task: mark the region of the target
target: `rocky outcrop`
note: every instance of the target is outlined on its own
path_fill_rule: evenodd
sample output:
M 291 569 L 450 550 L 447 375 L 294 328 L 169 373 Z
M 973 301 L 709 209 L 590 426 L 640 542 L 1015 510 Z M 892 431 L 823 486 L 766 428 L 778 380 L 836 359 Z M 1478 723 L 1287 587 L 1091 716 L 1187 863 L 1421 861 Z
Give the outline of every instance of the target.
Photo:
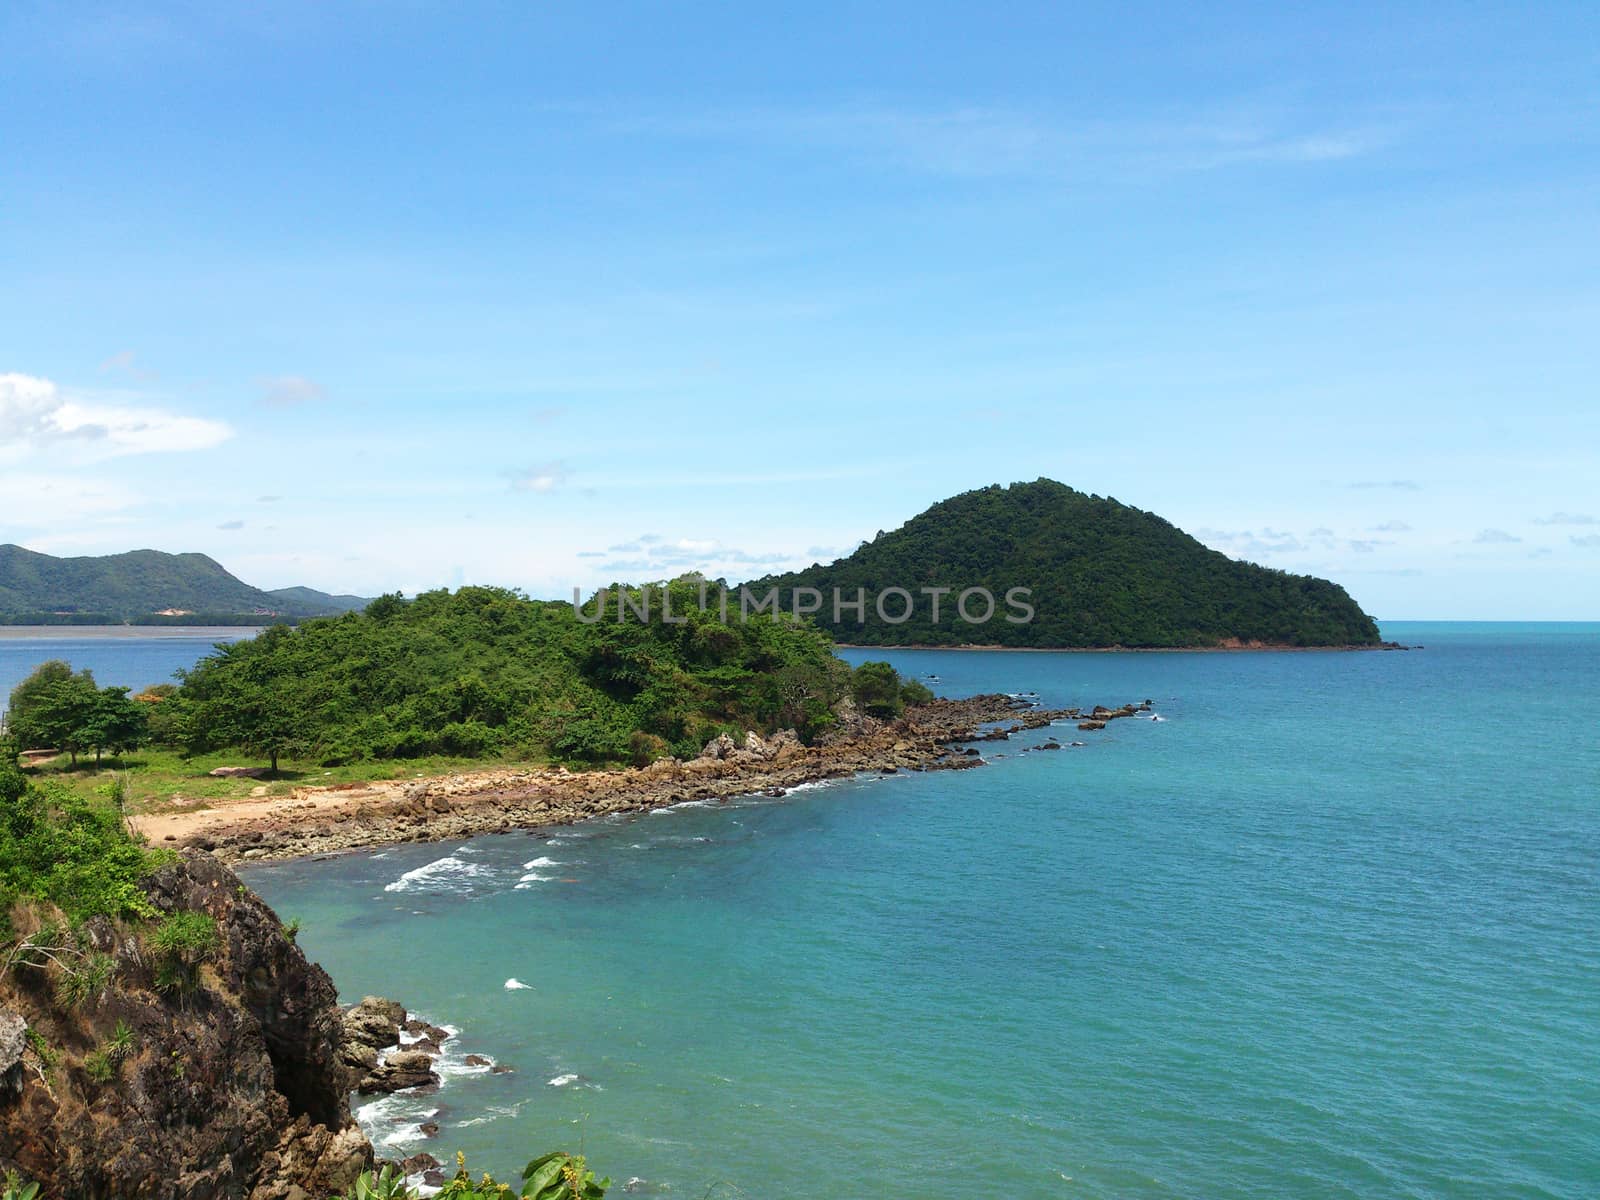
M 863 773 L 981 768 L 983 757 L 958 750 L 955 744 L 990 736 L 990 727 L 1007 726 L 994 740 L 1081 716 L 1079 709 L 1045 710 L 1022 698 L 995 694 L 924 703 L 891 722 L 868 716 L 846 700 L 836 707 L 837 725 L 813 745 L 803 745 L 792 731 L 712 738 L 694 759 L 663 758 L 639 768 L 571 772 L 563 768 L 482 771 L 439 778 L 308 789 L 269 804 L 257 803 L 233 816 L 226 807 L 161 818 L 177 831 L 159 835 L 169 843 L 197 845 L 227 859 L 252 861 L 302 857 L 405 842 L 431 841 L 571 823 L 613 813 L 643 811 L 693 800 L 721 800 L 757 793 L 779 796 L 802 783 Z M 1133 704 L 1117 709 L 1102 708 L 1079 728 L 1103 728 L 1106 721 L 1138 711 Z
M 21 1084 L 0 1090 L 0 1166 L 41 1182 L 43 1196 L 154 1200 L 308 1200 L 341 1192 L 373 1159 L 372 1147 L 351 1120 L 342 1050 L 342 1021 L 332 981 L 287 937 L 275 913 L 211 855 L 188 850 L 148 881 L 149 899 L 160 913 L 201 912 L 216 920 L 218 947 L 184 988 L 158 987 L 157 963 L 144 927 L 91 920 L 82 932 L 86 950 L 110 956 L 116 971 L 105 992 L 70 1008 L 58 1001 L 53 969 L 19 967 L 0 980 L 0 1078 Z M 18 1037 L 25 1045 L 9 1070 L 4 1065 Z

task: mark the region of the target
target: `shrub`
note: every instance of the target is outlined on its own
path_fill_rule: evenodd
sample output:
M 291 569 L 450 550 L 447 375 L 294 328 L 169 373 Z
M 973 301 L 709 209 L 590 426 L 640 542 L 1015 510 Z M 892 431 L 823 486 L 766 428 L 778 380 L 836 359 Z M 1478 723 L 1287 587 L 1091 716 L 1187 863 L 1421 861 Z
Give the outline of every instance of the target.
M 171 852 L 150 852 L 131 838 L 113 801 L 108 798 L 87 799 L 58 784 L 32 786 L 5 751 L 0 751 L 0 902 L 6 911 L 20 898 L 31 898 L 52 904 L 76 922 L 95 916 L 150 916 L 155 914 L 140 884 L 155 866 L 171 857 Z M 0 922 L 0 938 L 10 939 L 9 920 Z
M 95 952 L 89 954 L 74 966 L 66 962 L 61 963 L 62 973 L 56 984 L 56 996 L 62 1006 L 71 1009 L 98 1005 L 116 975 L 118 962 L 111 955 Z
M 183 997 L 196 991 L 199 985 L 199 966 L 215 955 L 221 943 L 215 920 L 203 912 L 182 911 L 165 916 L 151 938 L 157 961 L 154 982 L 158 990 Z
M 110 1082 L 116 1076 L 116 1064 L 111 1055 L 102 1049 L 97 1049 L 85 1055 L 83 1063 L 86 1072 L 91 1080 L 97 1084 L 103 1085 Z

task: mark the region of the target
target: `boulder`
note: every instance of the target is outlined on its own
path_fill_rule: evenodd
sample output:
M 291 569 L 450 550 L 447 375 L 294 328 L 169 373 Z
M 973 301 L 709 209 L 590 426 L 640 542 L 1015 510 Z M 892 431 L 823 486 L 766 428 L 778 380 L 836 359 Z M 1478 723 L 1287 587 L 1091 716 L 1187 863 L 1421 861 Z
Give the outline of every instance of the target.
M 724 760 L 729 758 L 739 749 L 731 735 L 723 733 L 707 742 L 699 757 L 703 760 Z
M 380 1049 L 398 1045 L 401 1025 L 406 1019 L 405 1008 L 396 1002 L 380 997 L 368 996 L 344 1013 L 342 1021 L 345 1042 L 353 1042 Z
M 391 1053 L 359 1083 L 357 1090 L 362 1094 L 389 1093 L 430 1085 L 437 1086 L 441 1080 L 432 1067 L 432 1060 L 427 1054 L 408 1050 L 399 1050 Z
M 217 767 L 208 772 L 208 776 L 222 778 L 240 778 L 261 779 L 270 776 L 270 769 L 263 767 Z

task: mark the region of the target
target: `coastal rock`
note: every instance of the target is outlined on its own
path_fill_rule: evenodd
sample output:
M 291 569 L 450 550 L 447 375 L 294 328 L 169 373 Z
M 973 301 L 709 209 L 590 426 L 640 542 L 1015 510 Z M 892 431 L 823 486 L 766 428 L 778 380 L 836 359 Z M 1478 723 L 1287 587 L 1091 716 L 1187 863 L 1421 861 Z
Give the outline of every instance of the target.
M 1077 724 L 1077 729 L 1088 731 L 1103 730 L 1106 726 L 1106 721 L 1099 719 L 1091 719 L 1082 721 Z
M 441 1080 L 432 1067 L 432 1059 L 428 1054 L 410 1050 L 401 1050 L 390 1053 L 358 1084 L 357 1091 L 362 1094 L 389 1093 L 425 1086 L 437 1086 Z
M 492 1067 L 494 1065 L 491 1059 L 481 1055 L 475 1054 L 467 1054 L 464 1059 L 465 1065 L 474 1066 Z
M 730 734 L 724 733 L 706 742 L 700 756 L 700 760 L 725 760 L 731 758 L 739 748 Z
M 399 1045 L 401 1025 L 407 1019 L 404 1007 L 393 1001 L 384 998 L 368 996 L 344 1013 L 342 1021 L 344 1040 L 348 1043 L 355 1043 L 379 1050 Z
M 441 1165 L 438 1159 L 424 1151 L 410 1156 L 404 1159 L 398 1164 L 401 1170 L 408 1176 L 437 1168 Z
M 425 1037 L 441 1045 L 453 1035 L 447 1029 L 427 1022 L 419 1018 L 412 1017 L 404 1021 L 402 1028 L 408 1034 L 414 1037 Z

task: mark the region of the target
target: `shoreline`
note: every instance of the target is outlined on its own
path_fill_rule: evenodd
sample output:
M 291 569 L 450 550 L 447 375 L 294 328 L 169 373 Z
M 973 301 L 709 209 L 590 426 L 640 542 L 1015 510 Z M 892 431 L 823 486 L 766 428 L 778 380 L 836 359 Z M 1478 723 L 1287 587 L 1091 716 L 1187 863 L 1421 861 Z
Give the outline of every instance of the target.
M 648 766 L 572 772 L 561 766 L 528 771 L 493 769 L 427 778 L 300 788 L 288 796 L 241 799 L 213 808 L 144 812 L 129 821 L 154 846 L 200 848 L 233 865 L 331 856 L 389 845 L 428 842 L 570 824 L 617 812 L 644 812 L 694 800 L 726 800 L 759 792 L 779 796 L 802 784 L 869 773 L 963 769 L 986 765 L 976 749 L 954 749 L 959 742 L 1008 739 L 1012 734 L 1082 719 L 1084 729 L 1102 729 L 1108 721 L 1140 711 L 1138 707 L 1045 710 L 1012 696 L 989 694 L 958 700 L 934 700 L 889 723 L 863 717 L 814 746 L 805 747 L 788 731 L 764 739 L 750 733 L 741 747 L 725 735 L 694 760 L 662 759 Z
M 1083 647 L 1019 647 L 988 644 L 933 645 L 929 644 L 886 645 L 835 642 L 835 649 L 892 652 L 911 650 L 926 651 L 1082 654 L 1185 653 L 1333 653 L 1387 651 L 1406 651 L 1423 648 L 1394 642 L 1321 646 L 1256 643 L 1184 647 L 1145 647 L 1129 646 Z

